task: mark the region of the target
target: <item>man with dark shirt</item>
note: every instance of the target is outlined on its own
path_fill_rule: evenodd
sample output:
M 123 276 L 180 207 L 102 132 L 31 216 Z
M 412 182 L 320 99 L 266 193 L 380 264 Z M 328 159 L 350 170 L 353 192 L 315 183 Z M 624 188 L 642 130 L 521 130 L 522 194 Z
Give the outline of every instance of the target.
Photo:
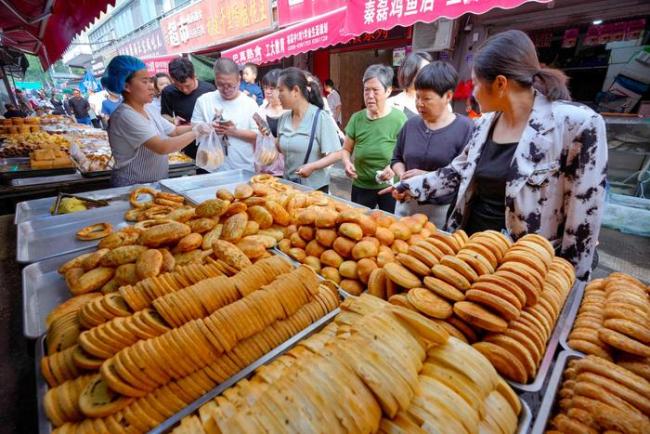
M 6 110 L 3 116 L 7 119 L 19 117 L 27 117 L 27 114 L 19 110 L 12 104 L 5 104 L 5 108 Z
M 161 94 L 161 114 L 170 121 L 179 124 L 189 123 L 192 117 L 196 101 L 201 95 L 217 90 L 212 84 L 200 81 L 196 78 L 193 65 L 189 59 L 179 57 L 172 60 L 169 64 L 169 73 L 173 86 L 168 86 L 164 88 Z M 193 142 L 182 150 L 184 153 L 194 159 L 196 158 L 197 147 L 196 142 Z
M 68 99 L 68 111 L 74 114 L 76 120 L 78 124 L 92 125 L 91 119 L 89 113 L 90 109 L 90 105 L 88 101 L 81 94 L 80 89 L 74 89 L 72 98 Z

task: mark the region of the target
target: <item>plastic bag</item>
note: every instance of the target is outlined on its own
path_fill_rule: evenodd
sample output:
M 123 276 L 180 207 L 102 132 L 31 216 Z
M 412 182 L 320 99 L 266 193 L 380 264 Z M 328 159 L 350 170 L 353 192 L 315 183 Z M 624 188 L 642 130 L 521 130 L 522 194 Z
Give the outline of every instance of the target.
M 196 165 L 201 168 L 210 172 L 216 171 L 224 162 L 225 158 L 224 151 L 221 141 L 217 133 L 214 131 L 209 134 L 201 137 L 198 140 L 198 148 L 196 156 Z
M 277 150 L 274 137 L 269 135 L 258 135 L 256 141 L 254 158 L 255 156 L 255 166 L 256 172 L 271 174 L 275 176 L 282 176 L 284 171 L 284 156 Z

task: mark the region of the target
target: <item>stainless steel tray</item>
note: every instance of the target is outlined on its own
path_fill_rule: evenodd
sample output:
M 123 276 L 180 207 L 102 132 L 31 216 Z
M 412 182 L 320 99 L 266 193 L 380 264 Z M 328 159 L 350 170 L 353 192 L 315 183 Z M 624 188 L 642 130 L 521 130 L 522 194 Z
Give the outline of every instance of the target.
M 56 200 L 56 196 L 44 198 L 21 202 L 16 205 L 14 224 L 19 224 L 23 222 L 38 218 L 51 218 L 56 219 L 62 216 L 52 216 L 49 210 Z M 113 201 L 107 206 L 112 206 L 120 201 L 128 201 L 130 193 L 135 188 L 144 186 L 160 190 L 161 187 L 159 183 L 148 184 L 106 189 L 80 193 L 76 194 L 77 196 L 90 199 L 99 200 L 109 200 Z M 82 217 L 92 210 L 78 212 L 73 214 Z M 106 210 L 106 207 L 101 208 Z
M 557 393 L 562 381 L 563 374 L 568 361 L 573 359 L 582 358 L 582 354 L 572 351 L 562 351 L 559 355 L 554 366 L 552 373 L 536 418 L 530 434 L 543 434 L 546 430 L 549 419 L 553 416 Z
M 559 343 L 564 350 L 579 352 L 571 348 L 567 342 L 569 334 L 570 334 L 576 319 L 577 314 L 579 310 L 584 294 L 584 290 L 587 284 L 583 283 L 576 288 L 575 289 L 575 294 L 573 302 L 570 310 L 563 324 L 559 339 Z
M 58 274 L 57 269 L 67 261 L 85 252 L 81 251 L 52 258 L 26 266 L 22 271 L 23 321 L 24 336 L 29 339 L 35 339 L 42 335 L 46 332 L 45 319 L 51 310 L 64 301 L 71 297 L 70 293 L 62 276 Z
M 203 405 L 212 400 L 243 379 L 248 378 L 253 375 L 254 371 L 260 367 L 269 363 L 292 348 L 301 341 L 318 332 L 334 319 L 340 311 L 339 307 L 294 336 L 232 377 L 209 392 L 199 399 L 195 401 L 181 411 L 169 418 L 157 427 L 151 430 L 148 434 L 161 434 L 170 432 L 183 418 L 192 414 L 196 411 Z M 527 403 L 521 398 L 522 410 L 519 416 L 519 421 L 516 434 L 527 434 L 529 430 L 532 419 L 532 413 Z
M 552 367 L 552 363 L 554 359 L 559 340 L 560 335 L 563 329 L 563 324 L 567 321 L 579 287 L 584 284 L 580 282 L 576 282 L 569 294 L 561 312 L 556 322 L 555 327 L 547 343 L 546 350 L 534 381 L 528 384 L 522 384 L 508 380 L 508 382 L 516 391 L 523 392 L 541 392 L 544 387 L 544 384 Z
M 237 183 L 248 182 L 255 173 L 243 170 L 233 170 L 229 171 L 217 172 L 208 174 L 180 177 L 161 180 L 160 184 L 167 189 L 175 193 L 180 194 L 188 190 L 214 186 L 219 185 Z
M 289 339 L 276 348 L 234 375 L 197 400 L 192 403 L 179 412 L 169 418 L 160 425 L 148 432 L 150 434 L 167 433 L 180 422 L 185 417 L 193 413 L 206 403 L 218 396 L 241 380 L 252 375 L 257 368 L 270 362 L 290 349 L 302 340 L 320 330 L 326 325 L 333 320 L 336 315 L 340 312 L 340 308 L 337 308 Z
M 48 389 L 48 386 L 41 372 L 40 363 L 41 359 L 45 356 L 45 334 L 35 341 L 35 371 L 36 387 L 37 407 L 38 429 L 39 434 L 50 434 L 52 431 L 52 426 L 46 415 L 43 403 L 45 395 Z
M 16 257 L 18 263 L 31 263 L 57 256 L 86 249 L 97 245 L 100 240 L 86 241 L 76 239 L 76 232 L 86 226 L 101 222 L 111 223 L 114 231 L 128 225 L 124 220 L 124 208 L 113 207 L 99 215 L 91 215 L 80 219 L 73 214 L 69 215 L 71 220 L 66 220 L 62 223 L 57 220 L 52 221 L 48 220 L 28 221 L 19 224 L 17 228 L 17 248 Z
M 225 189 L 232 192 L 240 184 L 244 182 L 248 182 L 250 178 L 246 180 L 234 181 L 230 181 L 220 184 L 213 184 L 210 186 L 187 190 L 180 193 L 190 202 L 196 205 L 206 200 L 215 198 L 217 190 L 221 189 Z M 313 189 L 309 187 L 289 181 L 281 179 L 278 181 L 283 184 L 288 185 L 300 191 L 312 191 Z

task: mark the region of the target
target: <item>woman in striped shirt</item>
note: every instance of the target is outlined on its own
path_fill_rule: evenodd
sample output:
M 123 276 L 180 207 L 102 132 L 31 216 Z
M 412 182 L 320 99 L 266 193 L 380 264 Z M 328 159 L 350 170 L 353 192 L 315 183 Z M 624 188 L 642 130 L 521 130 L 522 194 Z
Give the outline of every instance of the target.
M 111 181 L 113 186 L 123 186 L 157 181 L 168 177 L 168 154 L 181 150 L 201 135 L 207 134 L 212 130 L 209 124 L 198 124 L 191 126 L 175 126 L 163 118 L 159 112 L 151 108 L 150 104 L 154 95 L 153 83 L 143 62 L 133 56 L 117 56 L 111 60 L 101 81 L 104 87 L 110 91 L 123 96 L 123 102 L 113 113 L 110 119 L 108 131 L 109 141 L 115 162 Z

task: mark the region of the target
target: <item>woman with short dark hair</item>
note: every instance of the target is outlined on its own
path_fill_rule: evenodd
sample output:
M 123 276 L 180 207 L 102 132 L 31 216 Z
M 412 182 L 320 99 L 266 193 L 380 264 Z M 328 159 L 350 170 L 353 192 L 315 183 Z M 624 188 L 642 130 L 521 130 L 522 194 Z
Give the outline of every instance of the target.
M 386 102 L 391 92 L 394 73 L 392 69 L 385 65 L 377 64 L 367 67 L 363 77 L 363 93 L 366 109 L 357 112 L 352 115 L 346 127 L 342 156 L 347 176 L 353 179 L 351 195 L 352 201 L 372 209 L 378 207 L 382 210 L 393 213 L 395 206 L 395 202 L 391 197 L 378 195 L 379 191 L 387 185 L 385 181 L 378 181 L 377 176 L 390 163 L 398 133 L 406 121 L 406 115 Z M 350 159 L 354 153 L 354 164 Z
M 399 86 L 403 91 L 396 95 L 388 99 L 388 103 L 404 113 L 408 119 L 418 116 L 416 104 L 416 94 L 415 83 L 416 77 L 422 68 L 433 61 L 432 56 L 426 52 L 421 51 L 411 53 L 406 57 L 398 70 L 397 78 Z
M 423 67 L 418 74 L 414 85 L 416 92 L 416 106 L 420 116 L 413 117 L 406 122 L 398 136 L 390 167 L 382 175 L 382 179 L 390 179 L 395 175 L 403 181 L 448 165 L 465 147 L 473 129 L 473 122 L 466 117 L 449 111 L 448 107 L 458 82 L 458 76 L 455 69 L 448 63 L 437 61 Z M 454 197 L 454 191 L 446 195 L 421 202 L 410 200 L 397 203 L 395 212 L 399 217 L 420 213 L 426 214 L 435 225 L 441 228 L 445 226 L 448 208 Z
M 567 78 L 561 71 L 540 66 L 534 45 L 526 34 L 515 29 L 491 36 L 475 54 L 472 75 L 475 96 L 483 113 L 464 151 L 446 167 L 403 181 L 392 190 L 395 199 L 402 200 L 409 196 L 421 201 L 442 197 L 458 190 L 458 197 L 447 226 L 452 230 L 463 228 L 470 233 L 491 229 L 507 231 L 514 240 L 530 233 L 537 233 L 550 240 L 559 255 L 573 263 L 578 278 L 585 281 L 589 278 L 604 207 L 607 161 L 607 147 L 605 125 L 602 117 L 586 106 L 568 102 L 570 95 L 566 86 Z
M 160 72 L 155 74 L 153 78 L 154 92 L 154 96 L 151 104 L 156 110 L 161 111 L 161 95 L 164 88 L 171 84 L 171 79 L 168 73 Z

